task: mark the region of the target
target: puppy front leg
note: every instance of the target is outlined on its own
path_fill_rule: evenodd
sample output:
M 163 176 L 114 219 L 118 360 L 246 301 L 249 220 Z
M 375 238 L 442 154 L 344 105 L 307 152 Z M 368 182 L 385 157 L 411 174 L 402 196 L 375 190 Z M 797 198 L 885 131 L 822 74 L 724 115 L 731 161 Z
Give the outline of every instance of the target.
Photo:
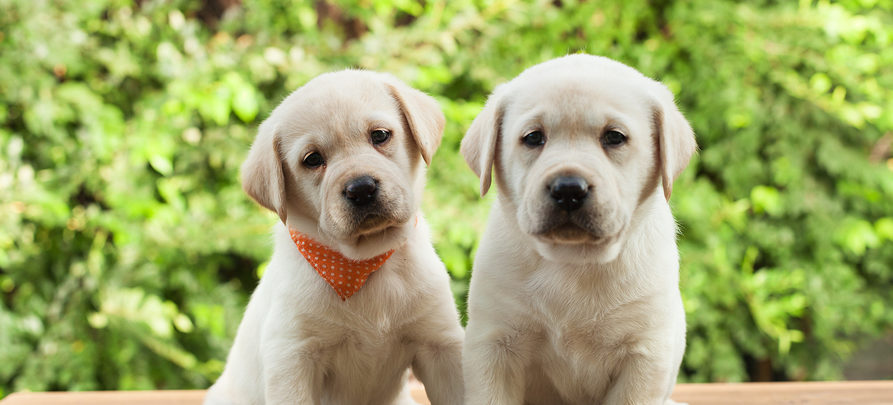
M 466 393 L 466 405 L 523 405 L 526 384 L 525 370 L 529 361 L 529 340 L 517 333 L 510 334 L 494 333 L 472 335 L 473 327 L 469 322 L 467 340 L 463 355 L 463 369 Z
M 672 386 L 669 381 L 675 374 L 669 367 L 669 360 L 649 358 L 641 354 L 634 354 L 625 360 L 622 368 L 613 384 L 609 389 L 605 398 L 604 404 L 609 405 L 664 405 L 669 398 L 668 386 Z
M 307 345 L 288 339 L 277 339 L 265 343 L 263 347 L 264 381 L 265 404 L 271 405 L 276 404 L 314 405 L 319 404 L 323 380 L 323 370 L 318 361 L 319 353 L 308 350 Z
M 427 395 L 433 405 L 442 405 L 461 404 L 464 397 L 464 390 L 462 378 L 462 338 L 446 342 L 441 342 L 421 345 L 417 352 L 412 365 L 413 371 L 426 388 Z
M 429 316 L 424 316 L 413 326 L 410 340 L 417 342 L 418 346 L 412 364 L 413 371 L 417 378 L 424 384 L 428 397 L 433 405 L 457 405 L 463 403 L 464 395 L 464 387 L 462 378 L 462 347 L 465 333 L 459 322 L 451 295 L 446 294 Z

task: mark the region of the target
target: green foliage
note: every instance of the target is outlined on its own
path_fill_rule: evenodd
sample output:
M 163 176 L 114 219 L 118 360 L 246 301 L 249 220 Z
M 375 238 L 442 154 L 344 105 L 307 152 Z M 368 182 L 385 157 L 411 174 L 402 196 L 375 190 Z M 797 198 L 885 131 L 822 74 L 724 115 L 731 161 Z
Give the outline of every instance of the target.
M 459 140 L 492 89 L 530 65 L 571 52 L 584 51 L 616 58 L 668 84 L 694 127 L 702 151 L 675 186 L 672 204 L 681 228 L 682 286 L 689 323 L 689 342 L 682 378 L 693 381 L 738 381 L 761 378 L 824 379 L 841 377 L 840 364 L 866 340 L 891 331 L 893 274 L 893 160 L 881 137 L 893 131 L 893 1 L 851 0 L 838 3 L 583 1 L 381 0 L 295 3 L 278 0 L 246 0 L 214 22 L 197 1 L 0 1 L 0 184 L 0 395 L 17 390 L 203 388 L 219 374 L 242 311 L 270 253 L 269 229 L 277 218 L 249 201 L 238 184 L 238 170 L 259 122 L 288 93 L 319 73 L 352 66 L 387 71 L 438 98 L 448 120 L 443 142 L 431 168 L 424 207 L 433 228 L 436 247 L 451 273 L 460 310 L 464 302 L 473 254 L 493 196 L 479 199 L 477 180 L 458 154 Z M 769 365 L 772 375 L 761 375 L 756 365 Z

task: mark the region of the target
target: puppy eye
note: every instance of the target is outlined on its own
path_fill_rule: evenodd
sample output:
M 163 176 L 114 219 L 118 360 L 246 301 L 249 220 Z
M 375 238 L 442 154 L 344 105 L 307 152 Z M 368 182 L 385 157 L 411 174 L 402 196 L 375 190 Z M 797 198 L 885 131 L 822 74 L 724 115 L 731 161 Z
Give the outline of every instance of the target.
M 535 148 L 544 145 L 545 141 L 545 137 L 541 130 L 536 130 L 526 134 L 522 138 L 522 143 L 531 148 Z
M 627 138 L 624 134 L 615 130 L 609 130 L 603 135 L 602 140 L 603 145 L 608 146 L 617 146 L 622 144 L 626 142 Z
M 374 145 L 379 145 L 385 143 L 390 138 L 391 132 L 385 129 L 376 129 L 371 132 L 370 136 L 371 140 Z
M 313 169 L 325 164 L 325 160 L 321 154 L 317 152 L 311 152 L 306 155 L 303 160 L 303 164 L 307 167 Z

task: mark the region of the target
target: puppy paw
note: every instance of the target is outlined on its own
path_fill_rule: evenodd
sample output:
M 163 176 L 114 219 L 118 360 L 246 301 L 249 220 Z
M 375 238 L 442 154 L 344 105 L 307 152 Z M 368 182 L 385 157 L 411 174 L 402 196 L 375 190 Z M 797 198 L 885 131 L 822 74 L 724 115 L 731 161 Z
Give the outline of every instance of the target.
M 667 399 L 664 405 L 689 405 L 686 403 L 682 403 L 676 402 L 671 399 Z

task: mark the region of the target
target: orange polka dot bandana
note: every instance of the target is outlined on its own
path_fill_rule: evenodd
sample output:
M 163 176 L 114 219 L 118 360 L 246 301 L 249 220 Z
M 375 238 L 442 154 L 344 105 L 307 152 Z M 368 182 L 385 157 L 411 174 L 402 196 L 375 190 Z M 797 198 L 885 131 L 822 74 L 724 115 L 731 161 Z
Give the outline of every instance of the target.
M 340 253 L 324 245 L 293 229 L 288 230 L 299 251 L 308 262 L 317 272 L 335 291 L 343 301 L 355 294 L 364 284 L 370 275 L 381 267 L 395 251 L 391 250 L 372 258 L 358 261 L 347 258 Z

